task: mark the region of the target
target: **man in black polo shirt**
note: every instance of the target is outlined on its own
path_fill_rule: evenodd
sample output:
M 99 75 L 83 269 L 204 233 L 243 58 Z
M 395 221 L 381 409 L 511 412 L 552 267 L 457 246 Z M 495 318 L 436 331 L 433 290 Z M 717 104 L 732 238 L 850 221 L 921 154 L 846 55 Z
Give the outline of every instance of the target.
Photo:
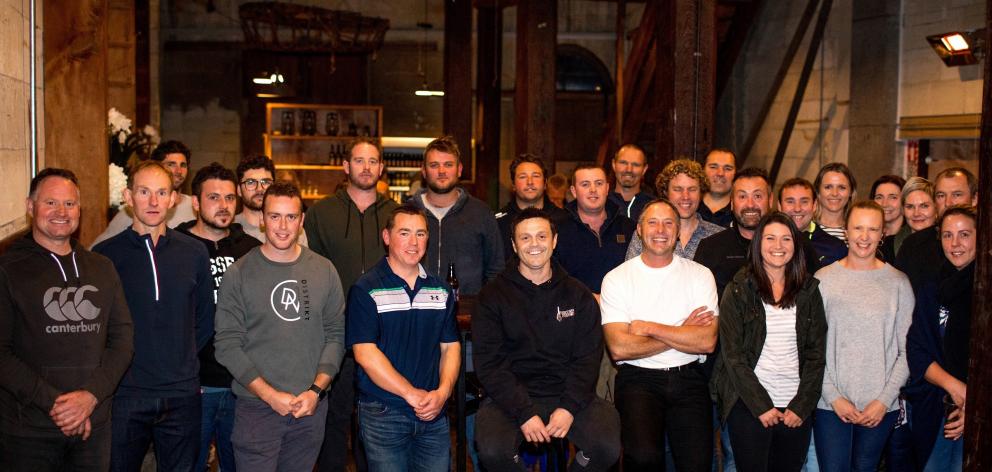
M 509 260 L 515 254 L 511 249 L 511 223 L 517 214 L 524 209 L 531 207 L 544 210 L 557 224 L 569 217 L 568 212 L 552 203 L 546 194 L 547 170 L 541 158 L 532 154 L 525 153 L 520 155 L 511 162 L 509 168 L 514 194 L 510 202 L 495 215 L 502 239 L 505 259 Z

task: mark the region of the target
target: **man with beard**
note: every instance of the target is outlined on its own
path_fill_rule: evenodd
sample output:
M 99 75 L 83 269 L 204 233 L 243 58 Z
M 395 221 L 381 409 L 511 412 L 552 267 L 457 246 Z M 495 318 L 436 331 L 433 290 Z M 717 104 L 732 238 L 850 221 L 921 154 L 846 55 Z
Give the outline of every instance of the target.
M 237 166 L 236 171 L 238 182 L 237 191 L 242 203 L 242 211 L 234 217 L 234 222 L 240 224 L 244 232 L 264 243 L 265 239 L 264 227 L 262 229 L 262 204 L 265 191 L 275 180 L 275 167 L 273 162 L 268 156 L 260 155 L 251 155 L 242 159 Z M 306 233 L 301 233 L 298 243 L 303 246 L 308 246 L 308 239 Z
M 177 197 L 174 206 L 167 210 L 167 227 L 173 228 L 182 223 L 195 218 L 191 202 L 191 196 L 179 192 L 188 175 L 191 152 L 189 148 L 179 141 L 171 140 L 162 143 L 153 150 L 150 159 L 161 163 L 170 173 L 172 181 L 172 188 L 176 193 Z M 118 234 L 132 225 L 133 217 L 126 209 L 118 212 L 110 222 L 108 226 L 92 243 L 91 248 L 96 246 L 100 242 Z
M 609 195 L 609 199 L 615 202 L 622 210 L 624 215 L 632 221 L 636 221 L 644 207 L 653 197 L 648 193 L 642 191 L 641 186 L 643 178 L 648 168 L 644 151 L 638 146 L 634 144 L 626 144 L 618 150 L 612 162 L 612 168 L 616 178 L 613 190 Z
M 606 275 L 601 298 L 603 331 L 610 354 L 619 364 L 616 382 L 616 405 L 620 414 L 624 471 L 650 471 L 665 470 L 665 449 L 663 445 L 667 437 L 677 471 L 710 471 L 712 462 L 713 432 L 711 428 L 713 409 L 706 378 L 701 365 L 716 343 L 718 324 L 716 317 L 718 309 L 716 288 L 712 274 L 699 264 L 673 254 L 679 232 L 680 215 L 668 200 L 656 200 L 645 208 L 637 228 L 645 247 L 640 256 L 627 261 Z
M 343 165 L 349 184 L 334 195 L 324 198 L 307 210 L 304 226 L 312 250 L 333 262 L 341 279 L 343 291 L 346 295 L 357 279 L 377 264 L 386 253 L 380 233 L 385 226 L 392 210 L 398 206 L 393 200 L 377 192 L 376 186 L 384 167 L 378 142 L 362 136 L 351 143 Z M 318 461 L 320 471 L 344 471 L 347 460 L 348 433 L 351 429 L 355 400 L 355 362 L 353 353 L 349 350 L 345 355 L 340 372 L 329 390 L 329 410 L 322 449 Z M 364 470 L 365 462 L 357 436 L 353 435 L 353 450 L 359 470 Z
M 817 208 L 817 203 L 813 184 L 805 179 L 797 177 L 788 180 L 782 184 L 778 192 L 779 208 L 793 220 L 799 230 L 804 233 L 816 254 L 817 267 L 824 267 L 846 256 L 848 251 L 847 246 L 840 240 L 830 235 L 812 220 Z M 808 268 L 808 270 L 816 270 L 816 268 Z
M 680 232 L 674 254 L 687 259 L 692 259 L 700 242 L 708 237 L 725 229 L 722 227 L 704 220 L 699 215 L 700 201 L 702 194 L 708 189 L 708 182 L 702 168 L 697 162 L 686 159 L 679 159 L 669 163 L 658 176 L 656 183 L 658 194 L 672 202 L 678 211 L 680 220 Z M 635 234 L 629 246 L 626 257 L 628 260 L 639 255 L 643 248 L 641 239 Z
M 703 195 L 703 204 L 699 208 L 701 218 L 712 223 L 725 227 L 729 227 L 733 221 L 733 215 L 731 209 L 731 197 L 730 193 L 736 170 L 736 157 L 732 150 L 724 148 L 717 148 L 711 150 L 707 156 L 704 167 L 710 189 Z
M 532 208 L 542 209 L 558 224 L 568 217 L 568 213 L 554 204 L 545 193 L 547 171 L 541 158 L 534 155 L 525 153 L 520 155 L 511 162 L 509 169 L 513 185 L 514 195 L 512 200 L 499 212 L 495 216 L 501 233 L 505 257 L 508 261 L 513 255 L 511 249 L 511 223 L 519 212 L 526 208 Z
M 233 222 L 237 199 L 236 191 L 237 181 L 234 172 L 214 162 L 196 172 L 192 184 L 192 205 L 198 216 L 196 220 L 183 223 L 176 227 L 177 230 L 201 242 L 208 251 L 214 291 L 214 303 L 224 274 L 232 264 L 262 242 L 244 233 L 239 224 Z M 235 465 L 231 437 L 233 427 L 235 398 L 231 390 L 232 377 L 229 371 L 217 362 L 212 340 L 199 351 L 202 413 L 200 450 L 195 470 L 208 470 L 207 460 L 211 442 L 215 442 L 219 467 L 223 471 L 234 471 Z
M 411 197 L 411 203 L 426 211 L 431 238 L 423 264 L 428 273 L 443 278 L 448 275 L 447 271 L 453 267 L 459 281 L 459 294 L 476 295 L 486 281 L 493 280 L 503 269 L 505 264 L 503 246 L 497 223 L 486 203 L 469 195 L 467 191 L 457 186 L 462 170 L 459 148 L 453 137 L 445 136 L 431 141 L 425 149 L 422 173 L 427 188 L 420 190 Z

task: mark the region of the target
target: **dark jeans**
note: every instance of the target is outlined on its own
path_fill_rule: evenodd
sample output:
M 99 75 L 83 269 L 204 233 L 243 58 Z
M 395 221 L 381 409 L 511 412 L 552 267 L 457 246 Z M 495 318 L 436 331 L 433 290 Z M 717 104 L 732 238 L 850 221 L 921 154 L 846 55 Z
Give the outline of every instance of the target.
M 346 471 L 349 432 L 351 436 L 352 451 L 355 457 L 356 470 L 360 472 L 366 471 L 368 467 L 365 458 L 364 449 L 357 433 L 357 424 L 353 420 L 356 403 L 356 393 L 355 359 L 349 350 L 342 363 L 339 373 L 334 379 L 327 396 L 328 404 L 328 411 L 323 442 L 318 459 L 318 468 L 320 472 L 342 472 Z
M 570 469 L 574 471 L 605 471 L 618 461 L 620 449 L 620 420 L 617 412 L 611 404 L 597 397 L 585 408 L 573 414 L 574 419 L 567 435 L 568 440 L 581 452 L 583 460 L 574 460 Z M 518 422 L 492 401 L 487 399 L 476 415 L 475 433 L 481 464 L 487 470 L 493 472 L 497 471 L 526 470 L 518 454 L 519 448 L 524 439 Z M 557 407 L 556 399 L 533 399 L 538 414 L 546 424 L 551 414 Z
M 887 440 L 892 431 L 899 411 L 893 411 L 886 414 L 878 426 L 871 428 L 845 423 L 831 410 L 816 409 L 814 431 L 818 462 L 821 471 L 828 472 L 850 471 L 855 472 L 872 472 L 876 471 Z
M 80 436 L 66 437 L 39 438 L 18 436 L 0 432 L 0 470 L 7 472 L 24 472 L 101 471 L 108 470 L 110 465 L 111 426 L 108 422 L 92 430 L 90 437 L 84 442 Z
M 664 371 L 657 369 L 648 369 L 623 364 L 619 367 L 616 382 L 616 405 L 621 418 L 621 435 L 623 447 L 623 471 L 666 471 L 664 442 L 667 436 L 677 472 L 711 472 L 714 442 L 713 419 L 713 408 L 705 375 L 699 363 L 693 363 L 678 370 Z
M 319 401 L 313 415 L 297 418 L 291 414 L 281 416 L 263 401 L 249 397 L 237 398 L 234 429 L 232 440 L 238 470 L 250 472 L 310 472 L 314 467 L 323 437 L 328 405 L 326 399 Z
M 150 443 L 154 443 L 155 458 L 159 471 L 178 471 L 193 470 L 198 455 L 201 419 L 201 396 L 197 394 L 192 396 L 169 398 L 143 397 L 115 397 L 113 401 L 111 470 L 117 472 L 139 471 Z
M 735 452 L 735 464 L 737 469 L 743 472 L 762 471 L 799 472 L 802 468 L 807 455 L 812 429 L 812 418 L 807 418 L 799 428 L 791 428 L 781 423 L 766 429 L 742 402 L 738 401 L 729 414 L 727 420 L 730 438 Z
M 421 421 L 398 408 L 376 402 L 358 402 L 360 432 L 365 446 L 369 470 L 373 472 L 446 472 L 450 470 L 450 429 L 446 412 L 442 411 L 439 417 L 430 422 Z
M 202 413 L 200 450 L 197 461 L 197 471 L 203 471 L 208 470 L 207 463 L 211 442 L 215 442 L 216 446 L 218 462 L 220 472 L 235 472 L 235 463 L 231 436 L 233 429 L 235 413 L 235 397 L 230 389 L 221 389 L 205 387 L 202 396 Z

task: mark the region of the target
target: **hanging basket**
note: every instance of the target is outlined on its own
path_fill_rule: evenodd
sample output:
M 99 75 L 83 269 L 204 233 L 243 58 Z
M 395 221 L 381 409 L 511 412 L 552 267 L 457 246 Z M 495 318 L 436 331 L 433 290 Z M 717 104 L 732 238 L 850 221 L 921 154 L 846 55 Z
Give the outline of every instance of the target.
M 317 7 L 277 2 L 253 2 L 240 5 L 239 12 L 246 48 L 252 49 L 287 52 L 362 53 L 374 54 L 382 45 L 385 33 L 389 28 L 389 19 L 367 17 L 355 12 L 325 9 Z

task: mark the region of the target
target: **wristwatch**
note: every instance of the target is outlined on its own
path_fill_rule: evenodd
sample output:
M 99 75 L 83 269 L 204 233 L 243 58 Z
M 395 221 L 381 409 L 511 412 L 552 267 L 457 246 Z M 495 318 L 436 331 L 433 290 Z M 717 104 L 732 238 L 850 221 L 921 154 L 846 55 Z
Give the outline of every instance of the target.
M 309 388 L 308 390 L 312 391 L 318 395 L 318 401 L 324 399 L 327 393 L 328 392 L 324 389 L 315 384 L 312 384 Z

